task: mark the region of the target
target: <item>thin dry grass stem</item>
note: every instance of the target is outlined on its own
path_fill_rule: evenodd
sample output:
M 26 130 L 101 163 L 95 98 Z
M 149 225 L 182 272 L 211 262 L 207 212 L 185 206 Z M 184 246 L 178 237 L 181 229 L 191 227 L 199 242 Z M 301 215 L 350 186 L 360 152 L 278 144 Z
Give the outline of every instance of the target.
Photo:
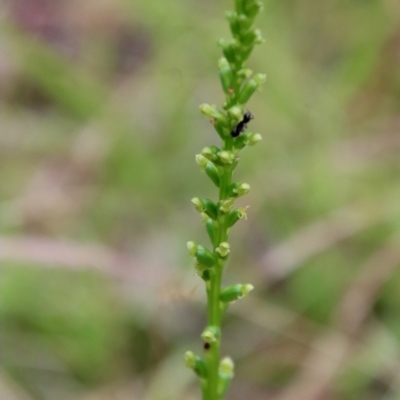
M 344 140 L 335 145 L 331 150 L 331 155 L 334 168 L 340 172 L 349 173 L 360 169 L 373 163 L 385 160 L 393 154 L 393 159 L 398 158 L 398 152 L 400 149 L 400 137 L 398 133 L 400 125 L 400 118 L 394 117 L 382 122 L 374 129 L 375 133 L 365 136 Z
M 138 284 L 160 282 L 158 278 L 164 276 L 156 265 L 146 265 L 134 255 L 115 251 L 105 246 L 90 244 L 83 244 L 68 240 L 56 240 L 38 236 L 8 237 L 0 237 L 0 261 L 4 262 L 23 263 L 27 263 L 48 268 L 53 268 L 62 267 L 74 270 L 95 269 L 112 277 L 125 280 L 129 278 L 133 282 Z
M 16 382 L 9 377 L 4 371 L 0 369 L 0 399 L 5 400 L 33 400 L 33 398 Z
M 372 255 L 360 271 L 353 281 L 343 297 L 334 319 L 339 328 L 345 333 L 350 336 L 358 335 L 365 321 L 369 315 L 381 290 L 384 285 L 394 274 L 400 263 L 400 242 L 396 239 L 389 243 Z
M 346 292 L 334 318 L 338 327 L 342 333 L 340 337 L 333 333 L 329 333 L 319 338 L 311 344 L 311 349 L 303 364 L 303 366 L 296 379 L 288 389 L 273 400 L 290 400 L 301 399 L 314 400 L 327 399 L 333 383 L 344 365 L 351 364 L 353 355 L 360 347 L 360 343 L 368 330 L 364 329 L 364 323 L 370 312 L 378 293 L 382 287 L 393 274 L 400 263 L 400 252 L 398 240 L 395 240 L 376 252 L 367 262 Z M 324 350 L 329 349 L 336 357 L 326 357 Z
M 393 216 L 392 210 L 388 207 L 378 207 L 386 197 L 372 201 L 362 201 L 342 208 L 335 211 L 328 217 L 317 221 L 297 231 L 295 235 L 269 250 L 262 256 L 259 268 L 263 271 L 270 282 L 272 282 L 283 279 L 292 272 L 308 260 L 330 249 L 340 242 L 348 239 L 380 222 L 384 221 Z

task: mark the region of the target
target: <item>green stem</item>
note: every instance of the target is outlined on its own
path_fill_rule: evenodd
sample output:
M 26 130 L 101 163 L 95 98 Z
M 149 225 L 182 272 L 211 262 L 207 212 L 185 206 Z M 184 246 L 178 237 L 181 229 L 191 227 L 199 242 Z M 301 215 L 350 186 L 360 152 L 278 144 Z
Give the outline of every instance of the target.
M 232 24 L 231 29 L 235 39 L 234 44 L 222 40 L 221 44 L 226 58 L 221 59 L 219 64 L 221 81 L 226 96 L 225 113 L 208 104 L 202 104 L 200 108 L 202 113 L 214 122 L 218 134 L 223 137 L 221 150 L 235 158 L 242 147 L 234 145 L 234 140 L 227 128 L 244 127 L 243 112 L 243 100 L 248 100 L 254 91 L 253 84 L 248 90 L 245 86 L 251 72 L 241 71 L 254 45 L 260 43 L 260 37 L 256 37 L 253 43 L 248 43 L 250 28 L 246 22 L 253 22 L 255 6 L 259 12 L 261 8 L 259 1 L 251 0 L 235 0 L 236 17 L 240 16 L 241 20 L 244 24 Z M 225 393 L 218 394 L 218 390 L 226 391 L 233 376 L 233 362 L 229 359 L 222 363 L 221 377 L 219 377 L 221 338 L 221 327 L 222 317 L 227 305 L 220 302 L 222 279 L 226 258 L 222 256 L 220 244 L 228 241 L 228 233 L 232 220 L 228 221 L 229 214 L 226 209 L 232 204 L 235 196 L 231 194 L 233 199 L 224 203 L 229 205 L 218 212 L 218 217 L 213 213 L 212 222 L 215 229 L 210 236 L 213 246 L 214 259 L 210 256 L 211 266 L 207 271 L 207 275 L 202 276 L 206 282 L 207 300 L 207 314 L 208 326 L 216 328 L 211 331 L 218 332 L 218 337 L 214 337 L 215 341 L 206 344 L 204 351 L 205 372 L 201 377 L 203 400 L 221 400 Z M 232 174 L 237 162 L 236 158 L 233 164 L 223 165 L 227 158 L 221 156 L 219 161 L 215 166 L 218 170 L 218 180 L 213 179 L 214 175 L 207 174 L 219 188 L 219 201 L 222 202 L 229 199 L 229 189 L 232 183 Z M 197 161 L 201 167 L 205 167 L 203 160 L 207 165 L 208 161 L 200 157 Z
M 217 239 L 214 245 L 214 254 L 218 261 L 207 287 L 208 313 L 208 325 L 218 327 L 221 332 L 222 312 L 219 299 L 221 290 L 222 278 L 225 260 L 221 258 L 216 250 L 220 243 L 228 241 L 228 231 L 226 219 L 226 215 L 222 214 L 218 219 Z M 218 375 L 220 356 L 220 340 L 211 344 L 210 348 L 205 350 L 205 359 L 207 364 L 208 376 L 207 388 L 203 393 L 203 400 L 218 400 L 218 395 L 217 391 L 218 387 Z M 219 200 L 224 200 L 228 198 L 228 189 L 232 180 L 232 168 L 229 166 L 225 166 L 222 174 L 219 195 Z M 232 141 L 228 139 L 223 142 L 223 148 L 227 150 L 232 148 Z

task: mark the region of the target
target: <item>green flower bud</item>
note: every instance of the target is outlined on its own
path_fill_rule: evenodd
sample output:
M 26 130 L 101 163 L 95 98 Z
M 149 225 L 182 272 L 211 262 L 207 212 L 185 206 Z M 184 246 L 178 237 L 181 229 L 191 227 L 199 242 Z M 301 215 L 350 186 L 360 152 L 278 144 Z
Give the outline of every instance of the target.
M 198 247 L 196 243 L 192 241 L 188 241 L 187 243 L 187 247 L 189 251 L 189 254 L 193 257 L 195 257 L 196 253 L 198 249 Z
M 196 250 L 195 256 L 199 264 L 200 264 L 206 267 L 210 268 L 214 266 L 215 262 L 214 256 L 212 252 L 204 247 L 205 246 L 198 245 L 197 252 Z
M 220 294 L 220 301 L 224 302 L 225 303 L 229 303 L 237 300 L 243 297 L 248 295 L 254 288 L 254 286 L 250 284 L 237 284 L 230 286 L 222 290 Z
M 211 200 L 207 199 L 203 199 L 202 201 L 204 209 L 204 212 L 211 218 L 215 220 L 218 218 L 218 212 L 217 205 Z
M 211 161 L 215 161 L 218 157 L 217 158 L 217 154 L 220 150 L 218 147 L 214 146 L 209 146 L 202 149 L 201 154 L 202 155 Z
M 215 122 L 218 122 L 226 126 L 228 126 L 228 122 L 226 116 L 220 111 L 219 111 L 215 105 L 210 105 L 205 103 L 200 105 L 200 110 L 202 114 L 211 119 Z
M 235 0 L 235 8 L 238 15 L 242 14 L 244 11 L 244 6 L 245 0 Z
M 213 219 L 217 219 L 218 215 L 218 211 L 217 206 L 212 200 L 208 199 L 201 199 L 196 197 L 191 200 L 191 201 L 194 205 L 197 211 L 201 213 L 206 213 L 209 217 Z
M 245 284 L 243 285 L 242 286 L 242 293 L 243 297 L 247 296 L 253 289 L 254 291 L 254 286 L 251 284 Z
M 248 144 L 251 146 L 255 145 L 257 143 L 262 140 L 262 136 L 258 133 L 252 133 L 251 135 L 250 133 L 248 140 Z
M 211 278 L 211 273 L 209 269 L 205 269 L 201 275 L 200 276 L 205 282 L 209 281 Z
M 219 372 L 220 376 L 226 376 L 232 378 L 233 378 L 234 374 L 234 363 L 230 357 L 226 357 L 220 361 Z
M 253 79 L 248 80 L 246 83 L 239 94 L 238 101 L 241 105 L 247 103 L 250 98 L 257 89 L 259 86 L 255 80 Z
M 218 42 L 218 46 L 222 47 L 223 53 L 226 58 L 229 62 L 229 63 L 234 64 L 236 61 L 236 54 L 238 45 L 236 41 L 234 40 L 228 41 L 224 39 L 220 39 Z
M 219 375 L 218 388 L 217 390 L 218 394 L 218 398 L 222 398 L 226 396 L 225 395 L 233 378 L 234 374 L 234 364 L 231 358 L 227 357 L 223 359 L 222 359 L 220 363 L 219 370 Z
M 187 368 L 193 369 L 196 363 L 196 357 L 194 353 L 190 351 L 186 351 L 184 355 L 184 358 L 185 364 Z
M 213 124 L 214 128 L 220 137 L 222 139 L 224 139 L 231 134 L 230 133 L 229 125 L 225 125 L 220 123 L 221 122 L 216 122 Z
M 220 78 L 222 86 L 223 89 L 226 94 L 230 94 L 232 90 L 234 75 L 233 77 L 233 72 L 226 58 L 221 58 L 218 63 L 219 71 Z
M 252 146 L 259 142 L 262 138 L 262 137 L 259 133 L 243 132 L 235 139 L 234 143 L 234 147 L 239 150 L 243 149 L 246 145 L 248 145 Z
M 202 212 L 203 213 L 200 213 L 202 220 L 201 222 L 203 223 L 207 223 L 206 222 L 209 218 L 209 217 L 206 213 Z
M 227 257 L 229 255 L 230 251 L 230 247 L 229 243 L 225 242 L 221 242 L 223 243 L 220 243 L 218 247 L 217 247 L 215 251 L 223 258 Z
M 196 263 L 195 266 L 196 273 L 206 282 L 210 280 L 211 274 L 210 269 L 205 267 L 205 266 L 198 263 Z
M 253 2 L 253 4 L 248 4 L 246 7 L 245 12 L 247 15 L 249 17 L 253 19 L 258 13 L 263 11 L 264 7 L 263 3 L 260 1 L 255 1 L 257 2 Z
M 252 45 L 244 46 L 245 47 L 241 49 L 241 56 L 243 60 L 247 60 L 249 57 L 254 47 L 254 44 L 250 44 Z
M 220 330 L 218 327 L 214 326 L 207 326 L 203 332 L 202 331 L 201 338 L 202 338 L 204 342 L 209 344 L 217 342 L 220 338 Z
M 215 223 L 211 218 L 207 219 L 205 224 L 207 233 L 208 233 L 211 243 L 214 244 L 215 238 L 216 237 L 215 234 L 216 226 L 215 228 L 216 221 Z
M 223 57 L 221 57 L 218 61 L 218 67 L 219 69 L 227 67 L 229 67 L 229 63 L 227 59 Z
M 203 202 L 200 198 L 196 197 L 194 198 L 192 198 L 191 201 L 194 205 L 197 211 L 199 212 L 203 212 L 204 210 Z
M 219 151 L 218 154 L 219 160 L 224 164 L 232 164 L 235 159 L 235 155 L 232 152 L 228 151 Z
M 231 31 L 233 36 L 238 36 L 240 32 L 239 20 L 237 12 L 229 11 L 227 12 L 226 13 L 226 17 L 229 23 Z
M 258 29 L 257 28 L 254 32 L 254 39 L 253 43 L 256 44 L 260 44 L 265 42 L 264 38 L 263 38 L 260 30 Z
M 243 132 L 235 139 L 234 143 L 234 147 L 239 150 L 243 149 L 247 144 L 248 146 L 249 138 L 251 134 L 250 132 Z
M 213 163 L 209 161 L 205 166 L 205 171 L 206 173 L 216 186 L 219 187 L 220 184 L 220 180 L 218 168 Z
M 252 76 L 253 72 L 250 68 L 245 68 L 243 69 L 242 69 L 237 72 L 237 76 L 243 79 L 248 79 Z
M 198 154 L 195 156 L 196 162 L 200 167 L 200 168 L 204 173 L 207 163 L 209 163 L 209 160 L 201 154 Z
M 211 161 L 213 161 L 215 160 L 215 156 L 213 151 L 212 151 L 210 147 L 203 147 L 205 148 L 201 151 L 201 155 L 207 158 Z
M 231 210 L 233 206 L 234 200 L 233 198 L 228 198 L 230 199 L 221 200 L 218 204 L 219 210 L 224 213 L 229 213 Z
M 263 43 L 264 41 L 264 39 L 262 37 L 261 31 L 258 29 L 254 29 L 249 31 L 243 36 L 242 41 L 242 43 L 247 46 L 257 44 Z
M 228 114 L 230 118 L 235 120 L 235 122 L 242 120 L 243 116 L 243 111 L 242 107 L 235 106 L 228 109 Z
M 246 183 L 235 183 L 233 188 L 232 189 L 233 193 L 237 196 L 242 196 L 250 192 L 250 185 Z
M 193 370 L 199 377 L 204 378 L 205 378 L 207 374 L 206 371 L 206 367 L 204 362 L 200 357 L 195 355 L 192 351 L 187 351 L 184 355 L 185 366 Z
M 250 18 L 246 15 L 245 14 L 241 14 L 238 19 L 238 25 L 241 33 L 243 33 L 247 31 L 252 26 L 254 19 L 255 18 Z
M 232 227 L 239 219 L 243 218 L 247 219 L 246 209 L 244 208 L 239 208 L 234 210 L 229 214 L 227 224 L 228 224 L 228 228 Z
M 266 74 L 259 73 L 255 75 L 254 75 L 253 79 L 255 80 L 258 85 L 259 86 L 260 86 L 265 83 L 267 78 Z

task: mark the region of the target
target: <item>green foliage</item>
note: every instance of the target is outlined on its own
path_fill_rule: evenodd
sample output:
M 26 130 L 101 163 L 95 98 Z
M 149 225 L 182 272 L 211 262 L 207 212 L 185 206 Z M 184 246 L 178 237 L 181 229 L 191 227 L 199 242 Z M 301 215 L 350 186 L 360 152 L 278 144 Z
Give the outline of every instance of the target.
M 28 356 L 27 362 L 34 362 L 28 357 L 34 357 L 35 349 L 38 344 L 44 354 L 52 354 L 45 363 L 57 363 L 70 369 L 77 378 L 86 383 L 96 383 L 114 373 L 111 367 L 123 343 L 119 333 L 122 314 L 114 311 L 113 306 L 114 300 L 106 281 L 93 272 L 82 272 L 76 280 L 76 274 L 67 271 L 57 270 L 49 274 L 49 270 L 33 270 L 29 267 L 12 264 L 2 266 L 2 278 L 0 282 L 0 317 L 7 347 L 2 354 L 3 362 L 16 373 L 23 375 L 23 370 L 17 371 L 13 366 L 21 351 L 27 352 Z M 32 342 L 24 340 L 24 336 L 28 339 L 30 334 L 37 338 Z
M 341 291 L 348 279 L 348 274 L 345 269 L 345 257 L 341 254 L 334 251 L 322 258 L 318 257 L 300 270 L 293 274 L 288 283 L 288 291 L 290 295 L 292 307 L 312 319 L 321 323 L 328 323 L 332 315 L 333 310 L 335 309 L 342 294 Z

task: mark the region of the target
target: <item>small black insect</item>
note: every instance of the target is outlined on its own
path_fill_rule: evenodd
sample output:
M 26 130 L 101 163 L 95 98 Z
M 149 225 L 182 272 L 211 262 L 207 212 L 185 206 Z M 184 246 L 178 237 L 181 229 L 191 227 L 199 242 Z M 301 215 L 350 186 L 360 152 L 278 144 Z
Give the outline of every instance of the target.
M 205 342 L 204 345 L 204 349 L 206 350 L 210 349 L 211 346 L 210 343 Z
M 236 126 L 231 132 L 231 136 L 234 137 L 236 137 L 240 135 L 247 127 L 247 125 L 250 121 L 250 120 L 254 118 L 254 116 L 249 112 L 251 111 L 247 111 L 244 115 L 243 118 Z

